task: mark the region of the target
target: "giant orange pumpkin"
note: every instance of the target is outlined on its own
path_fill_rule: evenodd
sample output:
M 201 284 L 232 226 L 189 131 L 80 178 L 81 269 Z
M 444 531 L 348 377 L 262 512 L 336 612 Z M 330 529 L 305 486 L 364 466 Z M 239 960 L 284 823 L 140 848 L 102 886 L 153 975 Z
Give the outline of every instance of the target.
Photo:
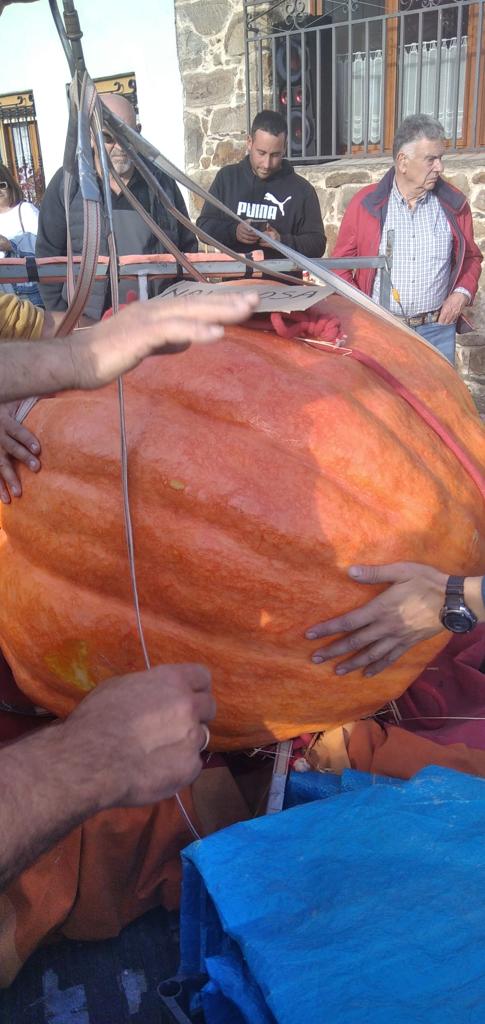
M 313 666 L 304 630 L 308 625 L 366 602 L 376 591 L 350 582 L 346 572 L 348 565 L 408 559 L 430 563 L 449 572 L 476 573 L 485 571 L 484 507 L 477 487 L 452 452 L 388 384 L 354 360 L 282 340 L 269 333 L 235 327 L 221 342 L 172 357 L 149 360 L 127 377 L 125 389 L 131 499 L 141 611 L 151 663 L 199 660 L 212 668 L 219 710 L 212 737 L 218 748 L 244 747 L 353 719 L 376 709 L 405 689 L 448 638 L 445 634 L 418 646 L 380 676 L 366 680 L 359 670 L 343 680 L 334 675 L 334 665 Z M 135 624 L 124 535 L 120 473 L 117 391 L 115 385 L 91 394 L 70 394 L 38 403 L 26 423 L 41 438 L 43 467 L 39 477 L 23 474 L 24 496 L 4 511 L 0 551 L 0 637 L 19 686 L 37 703 L 63 716 L 102 678 L 144 667 Z M 485 463 L 484 433 L 470 397 L 452 368 L 436 353 L 400 327 L 387 325 L 345 299 L 334 296 L 325 305 L 342 320 L 350 345 L 371 354 L 428 405 L 479 466 Z

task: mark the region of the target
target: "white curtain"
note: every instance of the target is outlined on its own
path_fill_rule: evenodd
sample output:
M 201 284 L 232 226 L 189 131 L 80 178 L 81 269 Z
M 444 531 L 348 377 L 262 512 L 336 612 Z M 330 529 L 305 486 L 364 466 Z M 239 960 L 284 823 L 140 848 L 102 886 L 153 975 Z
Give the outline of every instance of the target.
M 458 53 L 458 42 L 456 38 L 442 40 L 440 50 L 440 76 L 438 116 L 444 127 L 447 139 L 453 136 L 457 83 L 458 98 L 457 137 L 462 137 L 467 47 L 467 37 L 463 36 Z M 364 144 L 365 129 L 364 118 L 367 58 L 365 52 L 354 52 L 352 56 L 352 96 L 351 137 L 353 146 Z M 369 122 L 368 143 L 380 143 L 382 134 L 381 111 L 382 91 L 386 84 L 381 50 L 369 51 Z M 421 49 L 421 99 L 419 112 L 434 115 L 437 84 L 438 50 L 437 41 L 423 43 Z M 419 43 L 405 45 L 403 65 L 403 118 L 417 111 L 419 64 Z M 340 144 L 347 144 L 349 124 L 348 54 L 337 55 L 337 102 L 338 136 Z
M 441 68 L 438 113 L 438 118 L 443 125 L 447 139 L 453 135 L 455 105 L 458 86 L 457 138 L 462 137 L 465 81 L 466 74 L 467 36 L 461 38 L 460 52 L 457 38 L 452 38 L 442 41 L 440 49 L 440 64 Z M 438 52 L 437 40 L 422 44 L 421 91 L 420 113 L 434 115 L 437 82 Z M 419 68 L 419 49 L 417 43 L 405 46 L 403 85 L 403 117 L 416 112 Z
M 365 131 L 364 116 L 365 112 L 366 62 L 366 52 L 357 52 L 352 55 L 352 144 L 363 144 Z M 376 143 L 380 141 L 381 123 L 381 95 L 383 71 L 382 50 L 369 51 L 369 142 Z M 348 136 L 349 102 L 348 76 L 349 60 L 348 55 L 338 55 L 337 60 L 337 102 L 338 134 L 340 143 L 346 143 Z

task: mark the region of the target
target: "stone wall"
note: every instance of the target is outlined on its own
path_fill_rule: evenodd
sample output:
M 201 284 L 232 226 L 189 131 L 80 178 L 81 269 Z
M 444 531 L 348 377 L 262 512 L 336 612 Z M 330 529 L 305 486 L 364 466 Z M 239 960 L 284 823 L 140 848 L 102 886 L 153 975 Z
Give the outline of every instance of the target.
M 178 54 L 184 93 L 186 171 L 204 186 L 209 186 L 218 168 L 239 159 L 244 154 L 246 133 L 246 100 L 243 13 L 241 0 L 175 0 L 175 8 Z M 193 215 L 201 205 L 194 199 Z
M 205 187 L 209 187 L 218 169 L 241 158 L 246 149 L 246 94 L 243 13 L 241 0 L 174 0 L 178 50 L 184 93 L 186 161 L 186 171 Z M 355 158 L 295 168 L 314 185 L 319 196 L 328 242 L 326 255 L 331 255 L 342 216 L 351 198 L 362 185 L 378 180 L 390 165 L 390 159 Z M 485 271 L 478 296 L 470 316 L 476 329 L 475 333 L 462 336 L 457 357 L 458 366 L 481 410 L 485 415 Z M 485 154 L 449 155 L 446 160 L 446 178 L 465 193 L 471 205 L 477 243 L 485 253 Z M 191 215 L 196 217 L 201 205 L 196 196 L 191 199 Z M 256 110 L 255 98 L 251 99 L 251 109 Z

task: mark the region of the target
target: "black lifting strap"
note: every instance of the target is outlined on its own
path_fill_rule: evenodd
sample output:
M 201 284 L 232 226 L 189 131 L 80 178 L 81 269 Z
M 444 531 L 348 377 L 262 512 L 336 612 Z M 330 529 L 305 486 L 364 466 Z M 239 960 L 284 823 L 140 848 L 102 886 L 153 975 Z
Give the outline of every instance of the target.
M 29 283 L 39 283 L 39 276 L 36 261 L 34 256 L 27 256 L 25 259 L 25 265 Z

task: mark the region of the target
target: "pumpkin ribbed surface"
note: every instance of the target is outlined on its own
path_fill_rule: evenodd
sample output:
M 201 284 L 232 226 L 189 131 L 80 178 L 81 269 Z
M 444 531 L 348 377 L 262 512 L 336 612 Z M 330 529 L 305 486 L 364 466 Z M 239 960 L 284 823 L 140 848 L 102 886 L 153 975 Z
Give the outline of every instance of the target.
M 411 408 L 369 370 L 354 360 L 278 339 L 271 333 L 234 328 L 217 344 L 146 362 L 125 379 L 130 488 L 140 603 L 151 662 L 201 661 L 212 669 L 219 710 L 212 737 L 219 749 L 254 745 L 360 717 L 400 694 L 448 639 L 445 634 L 416 647 L 380 676 L 366 680 L 360 671 L 339 680 L 332 665 L 315 666 L 308 660 L 313 646 L 302 635 L 308 625 L 366 602 L 377 590 L 352 583 L 345 572 L 349 564 L 412 560 L 430 563 L 446 571 L 471 574 L 485 571 L 484 507 L 477 488 L 453 454 Z M 38 403 L 26 423 L 41 439 L 43 468 L 38 477 L 23 473 L 24 497 L 4 510 L 0 549 L 0 633 L 2 645 L 20 686 L 37 703 L 63 716 L 98 682 L 107 677 L 143 667 L 133 608 L 124 535 L 120 470 L 117 390 L 115 385 L 92 394 L 70 394 Z M 465 388 L 449 365 L 419 341 L 334 297 L 327 305 L 342 319 L 351 344 L 375 357 L 428 405 L 477 463 L 485 464 L 484 432 Z

